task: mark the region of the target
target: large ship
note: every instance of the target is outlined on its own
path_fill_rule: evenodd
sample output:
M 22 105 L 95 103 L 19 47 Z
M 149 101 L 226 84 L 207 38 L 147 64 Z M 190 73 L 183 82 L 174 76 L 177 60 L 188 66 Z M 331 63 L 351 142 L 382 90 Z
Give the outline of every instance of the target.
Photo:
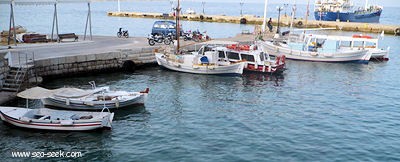
M 331 21 L 354 22 L 378 23 L 379 23 L 380 16 L 382 12 L 383 8 L 382 6 L 368 5 L 368 0 L 366 0 L 364 7 L 354 7 L 353 3 L 349 0 L 316 0 L 315 3 L 314 14 L 316 20 L 327 21 Z

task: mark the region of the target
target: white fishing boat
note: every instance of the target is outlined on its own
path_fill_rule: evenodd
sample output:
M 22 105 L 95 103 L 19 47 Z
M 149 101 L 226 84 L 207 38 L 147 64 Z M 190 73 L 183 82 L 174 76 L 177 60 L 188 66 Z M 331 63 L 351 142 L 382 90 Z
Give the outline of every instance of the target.
M 162 52 L 155 53 L 156 58 L 157 62 L 160 66 L 170 70 L 189 73 L 198 74 L 221 75 L 240 75 L 243 73 L 244 63 L 242 62 L 236 63 L 232 63 L 228 61 L 220 61 L 218 58 L 218 54 L 209 50 L 208 48 L 201 48 L 198 52 L 188 53 L 184 53 L 180 49 L 179 39 L 176 39 L 176 49 L 172 51 L 173 50 L 166 50 Z M 176 17 L 179 18 L 180 10 L 180 1 L 178 0 L 178 4 L 176 10 Z M 176 31 L 180 31 L 179 19 L 177 19 Z M 177 38 L 179 38 L 180 32 L 177 32 Z
M 218 54 L 213 51 L 205 51 L 203 50 L 202 53 L 179 54 L 167 53 L 156 53 L 156 58 L 157 62 L 160 66 L 170 70 L 189 73 L 197 74 L 220 75 L 242 75 L 244 67 L 244 62 L 234 63 L 227 61 L 222 61 L 218 59 Z
M 259 48 L 255 45 L 244 45 L 232 44 L 225 46 L 215 46 L 215 50 L 218 54 L 219 59 L 224 60 L 228 60 L 231 62 L 245 61 L 244 71 L 247 72 L 270 73 L 270 74 L 281 73 L 285 70 L 285 55 L 279 56 L 272 58 L 268 53 L 264 52 Z
M 148 88 L 144 91 L 139 92 L 113 91 L 108 87 L 93 88 L 88 90 L 75 88 L 62 88 L 51 90 L 45 89 L 40 87 L 36 87 L 24 91 L 18 94 L 23 97 L 28 98 L 32 96 L 48 96 L 46 97 L 41 97 L 44 106 L 50 107 L 54 107 L 63 109 L 76 110 L 102 110 L 105 106 L 109 109 L 118 109 L 138 105 L 144 105 L 145 99 L 150 90 Z
M 265 52 L 267 52 L 271 55 L 278 56 L 284 54 L 288 59 L 309 61 L 326 62 L 347 62 L 368 63 L 371 57 L 372 53 L 367 49 L 362 46 L 355 46 L 351 42 L 357 41 L 362 38 L 355 38 L 344 36 L 318 35 L 310 34 L 305 36 L 299 42 L 283 41 L 266 41 L 258 42 Z M 350 45 L 350 48 L 347 47 Z
M 111 128 L 112 121 L 115 113 L 105 112 L 87 112 L 77 111 L 55 110 L 44 108 L 34 109 L 14 107 L 0 107 L 0 116 L 4 123 L 8 123 L 17 127 L 23 128 L 43 130 L 68 131 L 86 131 L 100 129 L 107 129 Z

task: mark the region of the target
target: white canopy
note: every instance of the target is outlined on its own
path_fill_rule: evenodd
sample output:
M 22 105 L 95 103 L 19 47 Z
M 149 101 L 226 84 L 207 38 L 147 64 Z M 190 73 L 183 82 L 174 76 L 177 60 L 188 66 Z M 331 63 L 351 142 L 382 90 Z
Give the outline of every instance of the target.
M 28 89 L 17 94 L 18 97 L 29 99 L 41 99 L 48 98 L 52 96 L 56 96 L 66 98 L 77 98 L 87 96 L 108 89 L 108 87 L 102 87 L 94 89 L 89 90 L 85 90 L 76 88 L 62 88 L 51 90 L 40 87 L 35 87 Z
M 35 87 L 28 89 L 17 94 L 18 97 L 29 99 L 38 99 L 47 98 L 53 95 L 54 94 L 54 90 L 50 90 L 40 87 Z

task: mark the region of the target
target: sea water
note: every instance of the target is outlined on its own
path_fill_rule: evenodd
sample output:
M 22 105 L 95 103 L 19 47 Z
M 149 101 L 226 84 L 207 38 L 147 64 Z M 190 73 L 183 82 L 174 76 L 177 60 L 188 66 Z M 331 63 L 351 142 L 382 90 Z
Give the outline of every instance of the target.
M 73 151 L 82 152 L 83 157 L 76 159 L 84 161 L 257 161 L 400 161 L 400 132 L 398 128 L 400 124 L 400 91 L 399 84 L 400 76 L 399 37 L 386 36 L 380 44 L 382 48 L 391 47 L 389 62 L 370 62 L 369 64 L 305 62 L 286 60 L 286 71 L 281 75 L 275 76 L 255 74 L 245 74 L 241 77 L 230 77 L 198 75 L 168 71 L 156 66 L 139 70 L 133 73 L 111 73 L 46 80 L 42 86 L 48 88 L 57 88 L 65 86 L 90 88 L 88 82 L 94 80 L 98 86 L 109 86 L 113 89 L 139 91 L 149 87 L 150 91 L 145 106 L 116 112 L 112 130 L 92 133 L 86 132 L 61 133 L 57 132 L 41 132 L 18 129 L 0 124 L 0 156 L 3 161 L 25 160 L 11 157 L 11 152 L 16 151 L 46 152 L 53 151 Z M 92 7 L 95 34 L 113 35 L 120 18 L 105 16 L 105 6 L 98 8 L 103 3 L 94 3 Z M 86 12 L 84 7 L 70 9 L 75 12 L 60 10 L 60 25 L 65 32 L 83 28 L 84 18 Z M 232 36 L 247 26 L 235 24 L 197 23 L 199 27 L 212 31 L 219 37 Z M 150 31 L 153 19 L 143 19 L 121 18 L 125 23 L 133 26 L 131 30 L 136 36 Z M 49 24 L 20 16 L 19 21 L 31 29 L 47 31 Z M 349 32 L 320 31 L 325 34 L 353 35 Z M 75 160 L 65 158 L 40 158 L 46 160 Z M 40 107 L 40 101 L 31 101 L 36 107 Z M 28 13 L 37 13 L 31 5 Z M 12 105 L 24 106 L 24 100 Z M 143 11 L 150 10 L 150 6 L 143 5 Z M 69 19 L 61 18 L 62 14 L 70 15 Z M 65 22 L 79 20 L 83 21 L 70 24 Z M 42 14 L 50 19 L 52 15 Z

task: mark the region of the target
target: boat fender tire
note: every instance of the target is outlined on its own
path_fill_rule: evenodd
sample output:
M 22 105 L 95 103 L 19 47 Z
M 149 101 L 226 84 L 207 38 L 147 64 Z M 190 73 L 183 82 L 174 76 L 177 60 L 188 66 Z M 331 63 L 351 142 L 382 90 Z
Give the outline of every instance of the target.
M 245 18 L 241 18 L 240 20 L 240 24 L 247 24 L 247 19 Z
M 123 62 L 123 66 L 122 67 L 124 71 L 129 72 L 134 72 L 136 69 L 136 65 L 133 61 L 129 60 Z
M 400 35 L 400 28 L 396 28 L 394 31 L 395 35 Z
M 297 25 L 300 26 L 304 25 L 303 24 L 303 22 L 302 21 L 298 21 Z

